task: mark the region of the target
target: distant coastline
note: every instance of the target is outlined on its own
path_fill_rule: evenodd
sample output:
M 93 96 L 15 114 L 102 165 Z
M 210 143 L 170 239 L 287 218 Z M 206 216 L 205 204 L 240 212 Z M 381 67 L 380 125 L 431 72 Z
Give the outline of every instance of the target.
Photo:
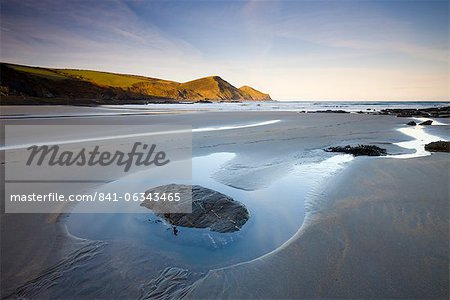
M 125 104 L 170 103 L 194 103 L 257 101 L 271 101 L 271 96 L 248 86 L 236 87 L 218 76 L 206 77 L 182 83 L 155 78 L 134 75 L 103 72 L 99 71 L 68 69 L 58 69 L 35 67 L 5 63 L 0 63 L 0 93 L 2 105 L 92 105 Z

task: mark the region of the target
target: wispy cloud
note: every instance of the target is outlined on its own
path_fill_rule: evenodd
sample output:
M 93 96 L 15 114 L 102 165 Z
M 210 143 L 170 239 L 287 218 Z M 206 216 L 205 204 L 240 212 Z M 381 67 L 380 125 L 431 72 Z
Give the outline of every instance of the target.
M 187 42 L 167 35 L 150 23 L 142 24 L 140 19 L 120 1 L 107 1 L 91 2 L 87 8 L 86 2 L 66 1 L 24 1 L 19 3 L 21 13 L 2 15 L 2 34 L 1 38 L 2 60 L 21 63 L 42 64 L 53 66 L 92 67 L 100 68 L 104 66 L 119 67 L 122 61 L 124 70 L 130 61 L 149 65 L 160 62 L 163 56 L 169 59 L 191 59 L 198 56 L 199 52 Z
M 341 2 L 337 4 L 329 1 L 329 5 L 320 5 L 320 9 L 313 3 L 302 9 L 285 11 L 282 15 L 276 5 L 265 6 L 265 2 L 251 1 L 245 9 L 248 14 L 259 13 L 264 17 L 255 16 L 247 18 L 248 28 L 255 32 L 263 33 L 271 39 L 278 37 L 307 42 L 334 48 L 347 48 L 351 50 L 364 50 L 366 54 L 372 52 L 396 52 L 420 58 L 444 62 L 448 62 L 448 35 L 442 35 L 433 41 L 425 42 L 417 31 L 408 21 L 397 19 L 370 5 L 370 2 L 363 2 L 359 4 L 368 9 L 356 9 L 353 2 Z M 407 0 L 404 5 L 409 5 Z

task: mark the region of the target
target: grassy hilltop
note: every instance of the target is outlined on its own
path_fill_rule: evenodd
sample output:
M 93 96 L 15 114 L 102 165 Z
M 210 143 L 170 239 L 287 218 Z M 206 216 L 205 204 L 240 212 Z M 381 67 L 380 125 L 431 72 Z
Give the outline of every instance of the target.
M 198 101 L 202 100 L 217 101 L 227 101 L 236 100 L 240 101 L 251 100 L 258 101 L 271 100 L 270 96 L 247 86 L 237 88 L 218 76 L 206 77 L 183 83 L 149 77 L 85 70 L 44 68 L 0 63 L 0 92 L 2 104 L 35 104 L 39 103 L 74 104 L 94 103 L 99 104 L 115 104 L 157 102 Z

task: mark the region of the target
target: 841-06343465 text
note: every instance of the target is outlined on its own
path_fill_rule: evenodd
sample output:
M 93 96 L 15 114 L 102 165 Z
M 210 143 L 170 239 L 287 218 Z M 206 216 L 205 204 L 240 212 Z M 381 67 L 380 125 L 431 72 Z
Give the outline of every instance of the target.
M 111 193 L 95 192 L 88 194 L 74 194 L 66 195 L 58 193 L 36 194 L 38 193 L 24 194 L 14 194 L 10 195 L 10 201 L 13 202 L 96 202 L 94 201 L 105 202 L 131 201 L 138 202 L 148 201 L 159 202 L 178 202 L 182 199 L 180 193 L 143 193 L 145 192 L 137 193 Z

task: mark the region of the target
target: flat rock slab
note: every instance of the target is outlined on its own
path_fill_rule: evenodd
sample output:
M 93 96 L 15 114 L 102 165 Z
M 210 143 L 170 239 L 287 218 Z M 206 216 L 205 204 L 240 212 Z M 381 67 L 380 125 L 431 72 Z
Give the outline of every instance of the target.
M 196 228 L 208 228 L 212 231 L 224 233 L 239 231 L 249 218 L 249 213 L 246 207 L 241 203 L 228 196 L 213 190 L 197 185 L 185 185 L 171 184 L 169 185 L 159 186 L 146 191 L 146 194 L 151 193 L 175 193 L 180 192 L 182 195 L 188 191 L 192 190 L 192 213 L 156 213 L 159 217 L 163 218 L 174 226 L 178 226 Z M 154 210 L 158 203 L 147 200 L 140 205 Z

